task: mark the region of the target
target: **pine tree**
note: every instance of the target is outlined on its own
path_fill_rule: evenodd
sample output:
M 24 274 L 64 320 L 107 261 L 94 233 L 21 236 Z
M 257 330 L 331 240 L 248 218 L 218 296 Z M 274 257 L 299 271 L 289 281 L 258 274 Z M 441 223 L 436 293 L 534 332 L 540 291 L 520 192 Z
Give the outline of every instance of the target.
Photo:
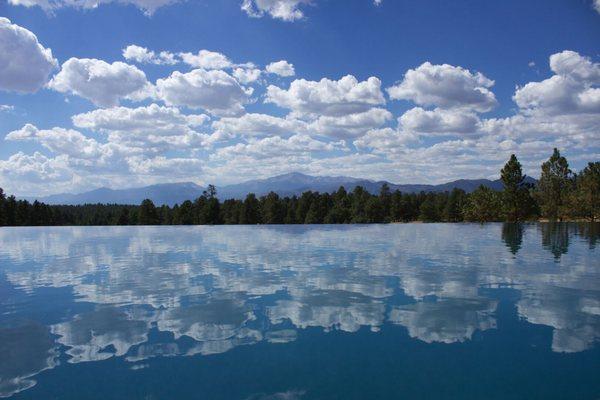
M 275 192 L 271 192 L 263 198 L 262 211 L 263 209 L 263 223 L 268 224 L 282 224 L 285 216 L 282 202 L 279 196 Z
M 520 221 L 528 217 L 531 213 L 531 207 L 532 201 L 528 186 L 525 182 L 526 177 L 522 172 L 522 167 L 516 156 L 512 154 L 509 160 L 501 171 L 501 178 L 504 188 L 502 196 L 503 210 L 507 220 L 510 222 L 515 222 Z
M 482 222 L 501 221 L 501 211 L 502 205 L 500 197 L 498 193 L 488 187 L 481 185 L 473 192 L 470 195 L 463 211 L 464 213 L 465 220 L 469 221 Z
M 7 222 L 6 219 L 6 213 L 5 209 L 6 197 L 2 188 L 0 188 L 0 226 L 5 226 Z
M 576 188 L 571 203 L 571 207 L 575 212 L 576 216 L 585 218 L 593 222 L 600 217 L 600 162 L 590 163 L 581 172 L 576 179 Z
M 542 171 L 539 183 L 537 189 L 538 198 L 543 216 L 551 220 L 562 220 L 564 215 L 567 213 L 565 208 L 572 188 L 572 172 L 569 168 L 569 165 L 565 157 L 561 156 L 559 151 L 555 148 L 553 154 L 548 161 L 542 164 Z
M 247 196 L 243 204 L 240 219 L 240 224 L 257 224 L 261 223 L 261 215 L 260 204 L 254 193 L 247 194 Z
M 157 210 L 151 199 L 146 199 L 142 201 L 140 207 L 139 212 L 138 225 L 155 225 L 159 222 Z

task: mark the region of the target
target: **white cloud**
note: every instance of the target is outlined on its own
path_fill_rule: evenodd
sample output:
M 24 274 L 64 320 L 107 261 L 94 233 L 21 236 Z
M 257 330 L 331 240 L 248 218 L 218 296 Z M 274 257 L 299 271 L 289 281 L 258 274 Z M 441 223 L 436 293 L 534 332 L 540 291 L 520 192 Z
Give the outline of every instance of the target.
M 252 139 L 247 143 L 240 143 L 230 146 L 217 149 L 211 157 L 214 160 L 232 160 L 239 161 L 243 159 L 261 159 L 286 157 L 304 155 L 308 156 L 312 153 L 320 152 L 324 152 L 343 149 L 344 145 L 340 142 L 325 142 L 317 140 L 307 135 L 302 134 L 298 134 L 287 138 L 276 136 L 258 139 Z
M 246 137 L 283 136 L 288 136 L 305 131 L 307 126 L 304 122 L 294 119 L 280 118 L 265 114 L 248 113 L 240 117 L 234 118 L 222 118 L 212 124 L 215 137 L 221 139 L 231 138 L 237 135 Z
M 214 69 L 217 70 L 231 68 L 233 65 L 231 61 L 224 55 L 218 52 L 214 52 L 207 50 L 200 50 L 197 54 L 189 53 L 181 53 L 179 54 L 184 63 L 196 68 L 200 68 L 210 70 Z
M 0 90 L 27 93 L 34 93 L 47 83 L 49 75 L 58 65 L 57 61 L 52 55 L 51 49 L 44 48 L 33 33 L 24 28 L 12 23 L 9 19 L 0 17 Z
M 196 130 L 208 121 L 209 117 L 203 114 L 197 115 L 184 115 L 177 108 L 160 106 L 152 104 L 146 107 L 131 108 L 121 107 L 95 110 L 91 112 L 76 115 L 72 117 L 74 125 L 80 128 L 88 129 L 106 134 L 109 143 L 115 144 L 133 154 L 153 154 L 164 153 L 170 150 L 181 150 L 188 151 L 204 147 L 207 142 L 209 135 Z
M 202 173 L 203 161 L 196 158 L 184 158 L 178 157 L 172 158 L 168 158 L 164 156 L 159 156 L 151 158 L 133 157 L 128 160 L 131 174 L 154 176 L 169 177 L 184 177 L 197 176 Z
M 600 114 L 600 63 L 593 63 L 589 58 L 584 57 L 573 51 L 564 51 L 550 56 L 550 66 L 555 75 L 541 82 L 531 82 L 517 89 L 514 96 L 514 100 L 523 111 L 551 115 L 579 114 L 583 113 Z
M 599 13 L 600 13 L 600 0 L 594 0 L 593 5 L 595 10 Z
M 340 116 L 322 116 L 309 125 L 309 131 L 314 133 L 339 139 L 353 139 L 364 135 L 370 130 L 380 127 L 388 121 L 392 119 L 392 114 L 387 110 L 380 108 L 372 108 L 364 112 L 356 113 Z
M 40 130 L 32 124 L 26 124 L 23 128 L 8 133 L 5 139 L 11 141 L 17 141 L 30 140 L 37 141 L 54 153 L 70 156 L 76 158 L 95 158 L 100 157 L 102 152 L 101 145 L 94 140 L 86 137 L 78 131 L 56 127 L 48 130 Z
M 115 62 L 111 64 L 101 60 L 71 58 L 64 63 L 61 70 L 50 82 L 48 86 L 56 91 L 80 96 L 89 100 L 99 107 L 110 107 L 118 105 L 120 99 L 127 98 L 138 100 L 147 97 L 151 94 L 150 85 L 146 79 L 144 72 L 133 66 L 120 62 Z
M 256 82 L 261 77 L 262 73 L 260 69 L 253 67 L 240 67 L 233 69 L 232 74 L 240 83 L 244 84 L 248 84 Z
M 0 112 L 10 112 L 14 111 L 15 107 L 11 105 L 8 105 L 0 104 Z
M 416 107 L 404 113 L 399 119 L 402 129 L 423 134 L 432 135 L 465 134 L 472 134 L 477 132 L 480 121 L 476 114 L 459 110 L 453 110 L 435 109 L 429 111 L 419 107 Z
M 177 3 L 180 0 L 8 0 L 8 4 L 29 7 L 37 6 L 48 12 L 53 12 L 58 9 L 68 7 L 72 7 L 82 9 L 96 9 L 100 4 L 117 3 L 128 5 L 132 5 L 143 11 L 145 15 L 150 16 L 156 12 L 159 8 Z
M 266 66 L 266 71 L 269 73 L 278 75 L 284 77 L 290 77 L 295 75 L 295 70 L 293 64 L 290 63 L 284 60 L 280 60 L 282 61 L 273 62 Z
M 0 160 L 0 179 L 3 183 L 3 187 L 9 188 L 13 191 L 26 192 L 42 188 L 48 190 L 47 183 L 60 181 L 67 182 L 71 179 L 71 174 L 68 167 L 66 166 L 64 157 L 56 159 L 49 158 L 36 151 L 33 155 L 28 155 L 21 152 L 12 155 L 6 160 Z
M 119 107 L 104 109 L 100 109 L 85 113 L 76 115 L 72 117 L 73 123 L 76 127 L 106 132 L 113 131 L 125 131 L 138 134 L 147 134 L 151 132 L 170 135 L 179 134 L 186 128 L 200 126 L 208 121 L 209 117 L 203 114 L 197 115 L 183 115 L 178 108 L 161 106 L 156 104 L 152 104 L 148 106 L 135 108 Z
M 157 54 L 153 51 L 147 49 L 147 48 L 135 45 L 130 45 L 123 49 L 123 54 L 124 58 L 129 61 L 133 61 L 139 63 L 147 63 L 161 65 L 173 65 L 179 62 L 176 58 L 174 54 L 166 51 L 163 51 Z
M 238 115 L 244 113 L 244 105 L 252 91 L 241 86 L 235 78 L 223 71 L 213 70 L 195 69 L 188 73 L 174 72 L 167 78 L 158 80 L 156 84 L 160 98 L 168 105 L 179 106 L 184 106 L 195 109 L 203 109 L 215 115 Z
M 381 88 L 381 82 L 378 78 L 372 77 L 365 81 L 359 82 L 353 75 L 348 75 L 336 81 L 325 78 L 317 82 L 302 79 L 293 81 L 287 90 L 271 85 L 267 88 L 266 101 L 291 110 L 300 115 L 305 114 L 339 116 L 366 111 L 375 106 L 386 104 Z
M 441 108 L 466 108 L 481 112 L 489 111 L 496 106 L 497 102 L 494 95 L 489 89 L 493 86 L 494 82 L 478 72 L 474 73 L 466 69 L 446 64 L 436 65 L 426 62 L 415 69 L 408 70 L 401 82 L 387 89 L 391 99 L 396 100 L 410 100 L 421 106 L 433 106 Z
M 241 5 L 242 10 L 252 17 L 261 17 L 265 15 L 269 15 L 273 18 L 288 21 L 294 21 L 303 18 L 304 14 L 300 8 L 303 5 L 307 5 L 313 2 L 310 0 L 243 0 L 242 7 Z
M 412 134 L 395 129 L 387 128 L 369 130 L 363 137 L 356 139 L 353 143 L 357 149 L 369 152 L 392 155 L 406 150 L 408 145 L 417 141 L 417 137 Z

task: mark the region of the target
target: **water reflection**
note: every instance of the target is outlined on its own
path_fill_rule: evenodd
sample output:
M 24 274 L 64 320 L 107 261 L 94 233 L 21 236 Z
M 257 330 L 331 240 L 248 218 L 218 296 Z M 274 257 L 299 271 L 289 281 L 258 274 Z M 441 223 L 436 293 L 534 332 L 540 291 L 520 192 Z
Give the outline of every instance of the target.
M 258 344 L 282 345 L 295 342 L 303 331 L 316 328 L 325 333 L 335 331 L 355 333 L 364 328 L 376 333 L 390 326 L 402 326 L 409 337 L 424 343 L 469 343 L 476 333 L 498 330 L 499 293 L 508 288 L 519 294 L 502 300 L 514 306 L 514 319 L 551 327 L 551 352 L 583 352 L 594 347 L 600 332 L 600 270 L 596 245 L 600 230 L 597 224 L 495 224 L 489 225 L 429 224 L 328 227 L 155 227 L 0 229 L 0 288 L 9 288 L 0 297 L 0 324 L 9 327 L 0 329 L 0 358 L 10 362 L 0 364 L 0 396 L 8 396 L 35 385 L 34 376 L 42 371 L 58 367 L 59 354 L 71 365 L 118 358 L 131 365 L 131 370 L 147 369 L 147 362 L 158 357 L 181 357 L 219 355 L 237 347 Z M 66 306 L 51 308 L 42 321 L 32 311 L 49 301 L 60 289 Z M 304 392 L 293 390 L 248 398 L 300 398 Z
M 523 239 L 524 226 L 520 223 L 504 223 L 502 226 L 502 239 L 511 252 L 516 255 L 521 248 Z
M 551 252 L 557 260 L 561 255 L 566 254 L 569 248 L 570 232 L 573 228 L 573 226 L 567 223 L 550 222 L 539 225 L 541 232 L 543 246 Z

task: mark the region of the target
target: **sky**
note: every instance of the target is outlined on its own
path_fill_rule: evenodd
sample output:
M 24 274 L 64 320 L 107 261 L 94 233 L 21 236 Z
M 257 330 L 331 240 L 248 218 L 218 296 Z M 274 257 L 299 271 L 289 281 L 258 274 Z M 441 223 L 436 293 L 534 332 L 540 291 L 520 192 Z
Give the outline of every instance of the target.
M 403 183 L 441 183 L 457 179 L 498 178 L 500 169 L 514 152 L 528 175 L 538 177 L 541 163 L 558 147 L 575 171 L 600 158 L 600 0 L 202 0 L 0 0 L 0 188 L 23 197 L 66 192 L 80 192 L 100 187 L 123 188 L 178 181 L 222 185 L 291 172 L 315 175 L 341 175 Z

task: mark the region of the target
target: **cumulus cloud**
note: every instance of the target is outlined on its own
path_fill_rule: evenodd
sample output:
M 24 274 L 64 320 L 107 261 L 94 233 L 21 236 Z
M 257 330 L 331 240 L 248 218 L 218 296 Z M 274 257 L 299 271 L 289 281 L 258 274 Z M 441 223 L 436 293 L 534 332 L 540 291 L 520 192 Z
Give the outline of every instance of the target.
M 295 75 L 295 70 L 293 64 L 290 63 L 284 60 L 280 60 L 282 61 L 273 62 L 266 66 L 266 71 L 269 73 L 278 75 L 284 77 L 290 77 Z
M 590 59 L 572 51 L 565 51 L 554 54 L 550 57 L 550 68 L 556 74 L 542 82 L 531 82 L 517 89 L 513 98 L 519 107 L 526 112 L 542 113 L 548 115 L 558 115 L 587 113 L 596 114 L 600 113 L 600 63 L 593 63 Z
M 36 36 L 28 30 L 13 23 L 7 18 L 0 17 L 0 90 L 24 93 L 34 93 L 47 83 L 49 75 L 58 65 L 57 60 L 53 57 L 51 49 L 47 49 L 40 44 Z
M 210 118 L 203 114 L 184 115 L 177 108 L 160 106 L 156 104 L 152 104 L 146 107 L 131 108 L 123 107 L 96 110 L 86 113 L 76 115 L 72 117 L 73 123 L 78 128 L 93 130 L 107 135 L 108 142 L 117 145 L 131 154 L 157 154 L 177 149 L 190 151 L 194 149 L 203 147 L 207 142 L 209 135 L 198 131 Z
M 132 5 L 143 11 L 145 15 L 150 16 L 154 14 L 161 7 L 173 4 L 180 0 L 8 0 L 8 3 L 12 5 L 18 5 L 28 7 L 32 7 L 37 6 L 43 9 L 47 12 L 53 12 L 58 9 L 68 7 L 72 7 L 82 9 L 96 9 L 100 4 L 117 3 L 128 5 Z
M 220 53 L 207 50 L 200 50 L 197 54 L 189 53 L 179 53 L 184 63 L 196 68 L 200 68 L 210 70 L 215 69 L 217 70 L 231 68 L 233 64 L 226 56 Z
M 76 95 L 87 99 L 96 105 L 102 107 L 110 107 L 118 105 L 119 101 L 124 98 L 129 98 L 140 100 L 151 95 L 151 89 L 144 73 L 134 66 L 119 62 L 115 62 L 111 64 L 101 60 L 71 58 L 63 64 L 61 70 L 47 85 L 58 92 Z
M 118 107 L 106 109 L 100 109 L 89 112 L 76 115 L 72 117 L 73 123 L 76 127 L 106 132 L 113 131 L 125 131 L 133 133 L 143 133 L 157 132 L 164 134 L 178 134 L 187 127 L 192 127 L 201 126 L 209 120 L 209 117 L 203 114 L 187 115 L 182 114 L 178 108 L 161 106 L 154 104 L 144 107 L 133 108 L 123 107 Z
M 147 63 L 161 65 L 173 65 L 179 62 L 178 61 L 173 53 L 165 51 L 162 51 L 158 53 L 147 49 L 147 48 L 135 45 L 130 45 L 123 49 L 123 56 L 126 60 L 135 62 L 140 63 Z
M 476 114 L 459 110 L 446 110 L 442 109 L 426 110 L 420 107 L 415 107 L 402 115 L 399 119 L 402 129 L 423 134 L 432 135 L 465 134 L 475 133 L 479 126 L 480 121 Z
M 265 114 L 249 113 L 240 117 L 234 118 L 222 118 L 212 124 L 215 137 L 220 139 L 231 138 L 237 135 L 248 137 L 283 136 L 288 136 L 305 131 L 307 125 L 303 122 L 295 119 L 280 118 Z
M 247 67 L 240 67 L 236 68 L 232 71 L 232 75 L 242 84 L 248 84 L 253 83 L 259 80 L 262 74 L 261 70 L 252 66 Z
M 446 64 L 436 65 L 426 62 L 415 69 L 408 70 L 401 82 L 387 89 L 391 100 L 410 100 L 421 106 L 433 106 L 441 108 L 465 108 L 480 112 L 489 111 L 497 105 L 496 97 L 489 89 L 494 85 L 494 81 L 489 79 L 479 72 L 474 73 L 464 68 Z
M 340 116 L 322 116 L 309 125 L 309 131 L 317 134 L 340 139 L 351 139 L 359 137 L 365 134 L 370 130 L 377 128 L 381 126 L 393 118 L 392 114 L 387 110 L 380 108 L 373 108 L 364 112 L 356 113 Z
M 0 181 L 3 181 L 4 188 L 8 186 L 15 190 L 27 192 L 34 188 L 38 189 L 47 182 L 68 181 L 72 178 L 68 167 L 66 166 L 64 157 L 55 159 L 49 158 L 36 151 L 33 155 L 28 155 L 22 152 L 11 155 L 7 160 L 0 160 Z
M 20 141 L 29 140 L 38 142 L 54 153 L 71 156 L 77 158 L 95 158 L 101 156 L 101 147 L 99 143 L 92 139 L 86 137 L 78 131 L 56 127 L 48 130 L 40 130 L 35 126 L 31 124 L 26 124 L 23 128 L 8 133 L 5 139 L 11 141 Z
M 257 18 L 266 15 L 268 15 L 273 18 L 285 21 L 294 21 L 303 18 L 304 16 L 301 6 L 311 4 L 312 0 L 244 0 L 240 8 L 251 17 Z
M 244 105 L 252 91 L 241 86 L 235 78 L 222 70 L 213 70 L 195 69 L 188 73 L 174 72 L 167 78 L 158 80 L 156 84 L 159 96 L 167 105 L 178 106 L 184 106 L 194 109 L 203 109 L 215 115 L 238 115 L 244 113 Z
M 345 148 L 342 142 L 326 142 L 317 140 L 307 135 L 302 134 L 298 134 L 287 138 L 276 136 L 258 139 L 252 139 L 247 143 L 241 143 L 217 149 L 212 156 L 212 160 L 234 160 L 238 161 L 245 158 L 260 159 L 288 157 L 303 155 L 310 155 L 311 153 L 332 151 Z
M 372 76 L 365 81 L 359 82 L 353 75 L 348 75 L 336 81 L 325 78 L 319 81 L 294 80 L 287 90 L 271 85 L 267 88 L 266 102 L 275 104 L 283 108 L 287 108 L 300 115 L 310 114 L 315 115 L 340 116 L 355 113 L 364 112 L 375 106 L 386 104 L 381 88 L 381 80 Z
M 413 134 L 387 127 L 380 129 L 374 129 L 367 132 L 364 136 L 357 139 L 353 142 L 354 146 L 358 149 L 367 152 L 377 153 L 385 155 L 392 155 L 406 151 L 408 145 L 417 141 L 417 137 Z

